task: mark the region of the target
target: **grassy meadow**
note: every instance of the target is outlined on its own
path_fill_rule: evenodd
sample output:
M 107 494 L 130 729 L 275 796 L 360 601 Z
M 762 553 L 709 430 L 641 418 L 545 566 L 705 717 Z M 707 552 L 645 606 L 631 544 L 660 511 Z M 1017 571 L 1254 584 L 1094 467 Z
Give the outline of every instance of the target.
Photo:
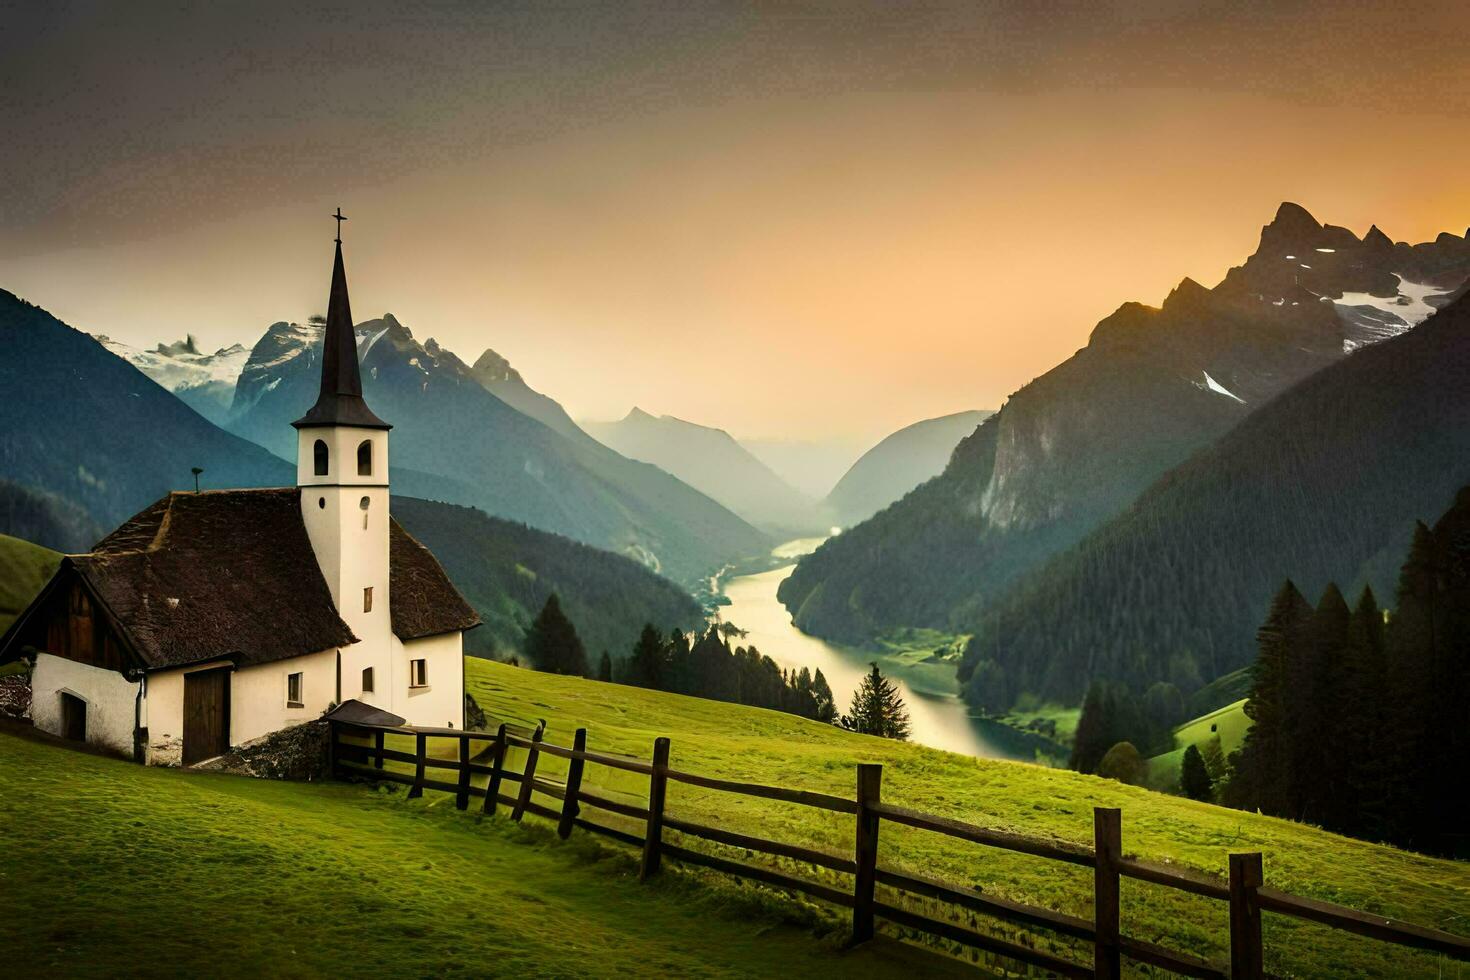
M 579 834 L 562 843 L 547 827 L 457 812 L 442 793 L 409 802 L 403 792 L 342 783 L 288 783 L 154 769 L 0 731 L 0 943 L 7 977 L 610 976 L 744 977 L 851 974 L 883 978 L 968 975 L 959 965 L 891 942 L 846 952 L 823 920 L 773 904 L 768 897 L 676 873 L 640 886 L 632 857 Z
M 686 771 L 853 796 L 857 762 L 884 764 L 884 800 L 990 827 L 1091 844 L 1093 806 L 1122 807 L 1125 853 L 1223 875 L 1230 852 L 1262 851 L 1268 883 L 1295 893 L 1470 934 L 1470 864 L 1435 859 L 1339 836 L 1288 821 L 1235 811 L 1080 774 L 1025 764 L 994 762 L 853 734 L 781 713 L 547 674 L 481 661 L 468 661 L 467 687 L 493 719 L 548 723 L 547 740 L 569 745 L 575 727 L 588 727 L 590 749 L 649 757 L 655 736 L 671 737 L 671 765 Z M 982 888 L 991 894 L 1091 916 L 1090 872 L 885 823 L 880 837 L 880 863 Z M 1470 972 L 1459 964 L 1267 913 L 1268 968 L 1282 976 L 1459 976 Z M 850 854 L 854 832 L 852 817 L 670 783 L 668 814 L 773 839 Z M 1141 882 L 1123 881 L 1123 927 L 1131 935 L 1223 961 L 1228 951 L 1226 907 L 1221 903 Z M 585 782 L 629 801 L 646 800 L 646 778 L 589 765 Z M 1059 952 L 1079 953 L 1069 940 L 966 917 L 966 923 Z M 800 872 L 850 887 L 847 877 L 801 866 Z M 614 815 L 589 810 L 594 820 L 637 829 Z M 543 771 L 559 772 L 565 763 L 543 755 Z M 916 908 L 940 909 L 915 898 Z

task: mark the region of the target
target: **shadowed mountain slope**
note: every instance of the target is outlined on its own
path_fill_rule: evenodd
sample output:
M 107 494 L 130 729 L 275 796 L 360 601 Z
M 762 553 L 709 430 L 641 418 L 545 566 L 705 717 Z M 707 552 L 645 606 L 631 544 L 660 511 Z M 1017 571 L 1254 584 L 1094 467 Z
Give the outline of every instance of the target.
M 1154 479 L 1223 435 L 1278 393 L 1370 342 L 1402 333 L 1444 304 L 1470 274 L 1470 241 L 1448 233 L 1425 245 L 1394 244 L 1375 228 L 1361 240 L 1346 229 L 1320 224 L 1299 206 L 1283 203 L 1254 254 L 1212 290 L 1185 279 L 1157 309 L 1128 302 L 1096 326 L 1086 348 L 1022 389 L 960 444 L 945 472 L 804 559 L 779 592 L 801 629 L 839 639 L 859 642 L 890 626 L 968 627 L 981 606 L 998 598 L 1011 583 L 1127 507 Z M 1377 314 L 1374 326 L 1364 326 L 1365 308 Z

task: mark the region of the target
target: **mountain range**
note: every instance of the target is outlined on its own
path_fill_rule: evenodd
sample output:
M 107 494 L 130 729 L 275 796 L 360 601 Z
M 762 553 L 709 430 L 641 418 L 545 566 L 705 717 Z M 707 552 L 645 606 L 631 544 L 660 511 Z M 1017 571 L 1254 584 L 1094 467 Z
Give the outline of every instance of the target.
M 658 466 L 714 499 L 753 524 L 789 536 L 811 532 L 829 524 L 818 511 L 817 502 L 794 489 L 724 430 L 696 424 L 667 415 L 656 417 L 635 407 L 622 419 L 611 422 L 583 422 L 583 427 L 596 439 L 625 456 Z
M 0 289 L 0 386 L 10 394 L 0 401 L 0 473 L 31 501 L 59 498 L 70 517 L 62 523 L 90 522 L 91 527 L 112 528 L 168 491 L 193 487 L 192 467 L 202 468 L 201 487 L 287 486 L 295 481 L 295 467 L 258 445 L 224 431 L 88 335 L 67 326 L 43 310 Z M 63 540 L 39 540 L 39 544 L 75 548 L 80 544 L 74 537 Z
M 983 609 L 1026 572 L 1065 550 L 1132 503 L 1150 484 L 1293 385 L 1367 345 L 1403 333 L 1447 301 L 1470 275 L 1470 241 L 1450 233 L 1420 245 L 1395 244 L 1375 227 L 1361 239 L 1345 228 L 1321 224 L 1302 208 L 1287 202 L 1262 232 L 1258 249 L 1212 290 L 1184 279 L 1158 309 L 1129 302 L 1095 326 L 1086 348 L 1017 392 L 957 447 L 945 471 L 868 521 L 830 540 L 798 565 L 779 593 L 804 631 L 857 642 L 896 626 L 968 630 Z
M 943 471 L 958 443 L 994 412 L 971 410 L 916 422 L 889 435 L 861 456 L 843 476 L 824 500 L 832 521 L 841 526 L 852 526 L 866 520 L 919 485 Z
M 561 406 L 527 388 L 518 375 L 482 356 L 477 370 L 431 339 L 421 342 L 390 313 L 356 325 L 365 396 L 377 413 L 394 424 L 391 459 L 395 489 L 411 495 L 462 504 L 634 558 L 677 581 L 692 583 L 727 561 L 761 552 L 769 546 L 765 536 L 722 506 L 654 466 L 630 460 L 596 442 L 566 419 L 556 428 L 511 406 L 490 389 L 539 405 L 538 414 L 555 422 Z M 288 424 L 310 406 L 316 393 L 321 326 L 281 322 L 272 325 L 255 345 L 240 375 L 227 428 L 288 458 L 295 458 L 295 434 Z
M 1288 577 L 1313 601 L 1334 580 L 1353 598 L 1367 584 L 1385 605 L 1392 603 L 1398 570 L 1417 521 L 1434 522 L 1470 479 L 1470 299 L 1466 296 L 1413 329 L 1328 366 L 1260 408 L 1223 438 L 1158 480 L 1125 511 L 1029 575 L 979 616 L 961 671 L 977 704 L 1004 705 L 1022 691 L 1075 703 L 1091 677 L 1108 677 L 1141 688 L 1164 679 L 1185 690 L 1254 662 L 1256 632 L 1276 591 Z
M 202 487 L 292 485 L 296 468 L 254 442 L 222 430 L 118 355 L 118 348 L 65 325 L 41 309 L 0 290 L 0 384 L 15 395 L 0 403 L 0 533 L 66 553 L 87 551 L 101 535 L 167 492 L 192 487 L 196 465 Z M 691 629 L 703 621 L 703 611 L 687 592 L 637 561 L 465 507 L 394 495 L 393 514 L 411 532 L 429 544 L 486 623 L 466 640 L 472 653 L 508 655 L 519 649 L 523 629 L 555 590 L 591 649 L 624 656 L 644 623 Z M 303 359 L 295 344 L 312 339 L 312 329 L 277 325 L 253 351 L 241 372 L 245 418 L 259 421 L 274 407 L 275 392 L 302 383 L 296 373 L 280 370 L 292 361 L 315 363 L 315 350 Z M 190 341 L 148 352 L 147 366 L 189 389 L 198 389 L 195 362 L 210 359 Z M 655 490 L 673 484 L 671 507 L 683 506 L 686 498 L 737 528 L 758 549 L 764 540 L 717 506 L 650 467 L 624 460 L 621 465 L 637 474 L 652 473 Z M 472 381 L 466 412 L 488 403 L 548 444 L 559 438 L 544 425 L 513 411 Z M 434 356 L 432 344 L 414 348 L 406 331 L 386 319 L 365 324 L 360 333 L 372 342 Z M 395 489 L 440 490 L 451 482 L 415 469 L 394 467 Z M 379 355 L 372 362 L 389 393 L 400 360 Z M 294 454 L 289 426 L 275 448 Z M 616 456 L 584 435 L 594 454 Z M 393 445 L 397 457 L 409 439 L 401 436 Z
M 132 364 L 212 422 L 222 424 L 228 416 L 234 398 L 236 382 L 250 354 L 250 349 L 238 343 L 211 353 L 200 351 L 196 337 L 190 335 L 175 343 L 160 343 L 150 350 L 138 349 L 99 333 L 96 338 L 105 348 Z

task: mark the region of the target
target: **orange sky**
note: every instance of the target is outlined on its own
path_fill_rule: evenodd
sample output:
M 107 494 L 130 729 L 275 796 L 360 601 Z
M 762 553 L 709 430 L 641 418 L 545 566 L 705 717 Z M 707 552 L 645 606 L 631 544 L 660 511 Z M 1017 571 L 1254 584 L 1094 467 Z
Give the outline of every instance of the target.
M 1423 71 L 1383 73 L 1382 56 L 1409 57 L 1403 38 L 1382 39 L 1380 13 L 1363 4 L 1348 23 L 1366 29 L 1322 49 L 1320 29 L 1293 48 L 1280 32 L 1326 28 L 1307 3 L 1269 36 L 1289 63 L 1261 68 L 1262 48 L 1228 18 L 1208 34 L 1181 7 L 1123 3 L 1129 49 L 1162 50 L 1166 39 L 1217 38 L 1198 79 L 1178 50 L 1137 72 L 1108 36 L 1071 25 L 1058 44 L 1073 56 L 1038 47 L 999 70 L 968 63 L 972 47 L 1005 52 L 1001 27 L 1024 40 L 1040 28 L 1026 17 L 980 23 L 962 51 L 915 32 L 954 62 L 919 76 L 884 43 L 871 67 L 872 37 L 845 40 L 838 53 L 781 24 L 788 55 L 825 51 L 837 68 L 795 71 L 772 50 L 749 55 L 750 30 L 650 44 L 657 72 L 620 47 L 586 78 L 543 87 L 533 59 L 510 84 L 481 91 L 515 138 L 460 138 L 478 124 L 479 102 L 443 112 L 443 93 L 407 91 L 405 98 L 447 117 L 424 120 L 398 105 L 380 117 L 343 82 L 347 109 L 328 118 L 241 109 L 201 120 L 201 105 L 188 103 L 170 129 L 156 92 L 175 96 L 179 76 L 159 68 L 154 97 L 118 103 L 160 129 L 146 138 L 103 121 L 70 157 L 60 155 L 74 135 L 27 101 L 35 160 L 0 202 L 21 217 L 0 228 L 0 284 L 85 329 L 147 344 L 193 332 L 208 346 L 255 339 L 271 321 L 317 313 L 325 305 L 334 206 L 343 206 L 349 276 L 359 319 L 392 311 L 422 339 L 432 335 L 470 361 L 489 345 L 579 417 L 619 416 L 633 404 L 753 436 L 876 438 L 917 418 L 990 406 L 1082 345 L 1094 323 L 1127 299 L 1156 303 L 1186 274 L 1210 285 L 1253 250 L 1260 227 L 1284 198 L 1361 234 L 1375 221 L 1393 238 L 1419 241 L 1470 226 L 1470 194 L 1463 54 L 1446 60 L 1440 42 L 1463 17 L 1451 6 L 1420 14 Z M 1259 84 L 1218 66 L 1236 52 Z M 65 94 L 78 107 L 105 96 L 96 89 Z M 534 37 L 594 28 L 557 22 Z M 321 142 L 301 141 L 301 127 L 315 120 Z M 67 24 L 60 45 L 96 23 Z M 548 76 L 571 70 L 553 57 Z

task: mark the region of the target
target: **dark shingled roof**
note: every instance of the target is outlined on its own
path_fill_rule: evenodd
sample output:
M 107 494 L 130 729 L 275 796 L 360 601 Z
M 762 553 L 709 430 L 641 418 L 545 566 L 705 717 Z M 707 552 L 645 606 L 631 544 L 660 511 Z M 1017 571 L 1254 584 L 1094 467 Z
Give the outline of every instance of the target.
M 459 593 L 433 554 L 394 520 L 390 520 L 390 607 L 393 633 L 402 641 L 473 628 L 481 623 L 477 613 Z
M 293 488 L 173 493 L 136 515 L 99 543 L 92 553 L 64 558 L 63 571 L 72 567 L 107 606 L 148 668 L 172 667 L 225 657 L 244 665 L 264 663 L 349 644 L 358 640 L 337 614 L 301 517 L 299 488 Z M 394 633 L 404 640 L 470 628 L 480 622 L 430 553 L 393 522 L 390 537 L 390 609 Z

